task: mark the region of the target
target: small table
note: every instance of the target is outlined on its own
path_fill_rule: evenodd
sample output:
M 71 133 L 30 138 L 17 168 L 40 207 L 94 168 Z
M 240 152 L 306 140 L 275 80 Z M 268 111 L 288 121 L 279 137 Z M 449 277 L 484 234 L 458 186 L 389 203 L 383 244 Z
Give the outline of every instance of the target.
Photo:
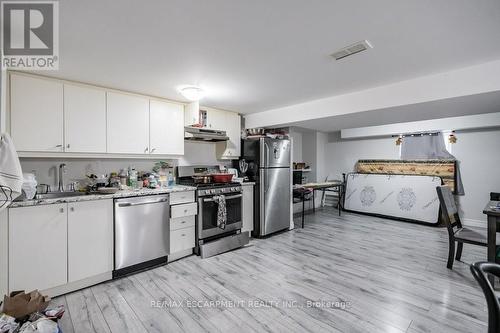
M 487 237 L 488 242 L 487 253 L 488 261 L 495 263 L 496 261 L 496 232 L 497 232 L 496 228 L 497 222 L 500 222 L 500 207 L 499 205 L 500 201 L 489 201 L 489 202 L 484 209 L 483 213 L 487 215 L 487 228 L 488 232 Z M 493 286 L 494 284 L 494 277 L 490 276 L 489 279 Z M 498 207 L 496 209 L 493 207 Z
M 338 210 L 339 216 L 341 215 L 342 205 L 342 200 L 344 192 L 345 183 L 341 181 L 328 181 L 330 182 L 316 183 L 312 183 L 302 184 L 301 187 L 307 188 L 312 190 L 313 196 L 313 212 L 315 212 L 315 194 L 314 194 L 316 190 L 321 190 L 334 189 L 335 192 L 338 192 Z

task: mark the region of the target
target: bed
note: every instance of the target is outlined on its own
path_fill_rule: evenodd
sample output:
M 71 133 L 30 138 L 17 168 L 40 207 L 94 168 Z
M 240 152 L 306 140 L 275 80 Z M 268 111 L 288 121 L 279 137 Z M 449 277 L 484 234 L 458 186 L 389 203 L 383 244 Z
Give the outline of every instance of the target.
M 356 172 L 366 174 L 379 174 L 402 175 L 423 175 L 440 177 L 445 185 L 450 187 L 455 194 L 457 191 L 457 167 L 456 160 L 378 160 L 375 159 L 371 160 L 359 160 L 356 165 Z
M 436 176 L 418 175 L 380 174 L 366 173 L 351 173 L 346 176 L 346 183 L 344 205 L 344 209 L 348 211 L 373 215 L 429 224 L 437 224 L 439 221 L 439 201 L 437 196 L 436 187 L 442 185 L 442 179 Z

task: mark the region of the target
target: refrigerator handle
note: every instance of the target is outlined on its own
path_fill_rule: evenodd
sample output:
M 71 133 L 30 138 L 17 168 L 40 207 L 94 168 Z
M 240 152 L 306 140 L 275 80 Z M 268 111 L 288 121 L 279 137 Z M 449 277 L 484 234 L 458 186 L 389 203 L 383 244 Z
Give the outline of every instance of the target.
M 269 155 L 269 149 L 268 145 L 264 142 L 264 146 L 266 158 L 264 166 L 268 167 L 270 162 Z
M 268 172 L 267 168 L 264 172 L 264 185 L 265 185 L 264 189 L 264 193 L 267 193 L 269 188 L 268 176 Z

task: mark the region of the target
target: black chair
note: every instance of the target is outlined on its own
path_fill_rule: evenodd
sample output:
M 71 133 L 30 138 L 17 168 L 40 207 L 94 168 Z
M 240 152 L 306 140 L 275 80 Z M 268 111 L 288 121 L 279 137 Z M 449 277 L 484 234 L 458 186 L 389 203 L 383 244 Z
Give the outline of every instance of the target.
M 464 243 L 481 246 L 487 246 L 487 229 L 485 228 L 463 227 L 461 223 L 457 208 L 454 199 L 452 192 L 448 186 L 441 186 L 436 188 L 440 203 L 442 218 L 448 230 L 449 240 L 449 253 L 448 257 L 447 268 L 452 269 L 454 259 L 460 261 Z M 500 245 L 500 237 L 497 235 L 497 246 Z M 455 256 L 455 242 L 457 242 L 457 250 Z
M 493 201 L 500 201 L 500 193 L 496 192 L 490 192 L 490 200 Z M 497 225 L 497 230 L 500 230 L 500 222 L 497 222 L 496 227 Z
M 490 274 L 499 278 L 500 278 L 500 265 L 494 263 L 486 262 L 477 262 L 469 266 L 472 274 L 482 289 L 486 299 L 488 308 L 488 333 L 495 333 L 500 332 L 500 305 L 499 301 L 491 284 L 488 278 L 487 274 Z

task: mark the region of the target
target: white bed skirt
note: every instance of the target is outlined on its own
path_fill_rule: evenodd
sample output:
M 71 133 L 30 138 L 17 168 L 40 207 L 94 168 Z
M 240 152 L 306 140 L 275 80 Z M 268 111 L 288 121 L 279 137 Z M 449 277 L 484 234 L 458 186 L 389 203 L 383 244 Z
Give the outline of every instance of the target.
M 363 174 L 355 173 L 347 174 L 344 208 L 350 211 L 374 214 L 435 224 L 439 221 L 439 201 L 437 196 L 436 187 L 441 186 L 441 178 L 433 176 L 405 175 Z

